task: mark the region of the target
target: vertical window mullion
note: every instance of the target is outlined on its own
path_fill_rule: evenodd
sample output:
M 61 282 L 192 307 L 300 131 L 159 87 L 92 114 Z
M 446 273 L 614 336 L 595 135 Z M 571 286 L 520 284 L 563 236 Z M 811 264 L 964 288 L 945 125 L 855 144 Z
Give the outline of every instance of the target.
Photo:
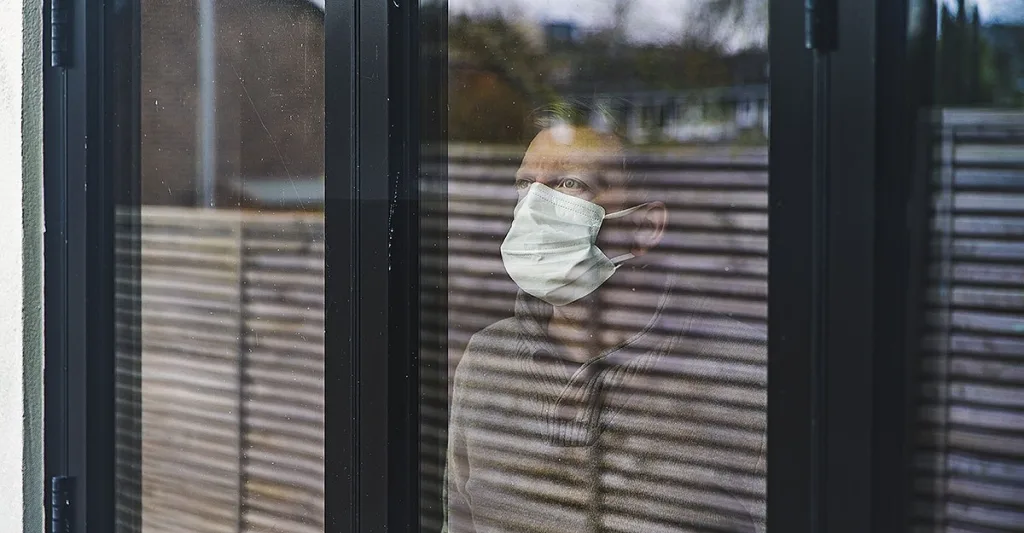
M 812 363 L 811 324 L 815 294 L 811 291 L 812 194 L 814 172 L 809 148 L 813 141 L 813 112 L 812 53 L 804 47 L 804 3 L 797 0 L 775 0 L 769 3 L 771 36 L 769 48 L 771 111 L 769 152 L 768 325 L 767 530 L 806 533 L 817 533 L 814 528 L 815 465 L 812 460 L 817 435 L 812 412 Z
M 355 345 L 356 294 L 354 282 L 358 273 L 355 263 L 357 256 L 355 233 L 357 216 L 356 207 L 357 132 L 356 127 L 358 63 L 356 46 L 358 3 L 340 0 L 325 3 L 325 275 L 325 509 L 326 530 L 331 533 L 357 531 L 357 511 L 354 506 L 360 493 L 358 485 L 358 421 L 355 414 L 358 405 L 356 372 L 359 367 L 352 351 Z
M 109 106 L 112 97 L 103 90 L 122 72 L 107 71 L 109 46 L 125 44 L 103 32 L 111 11 L 105 3 L 90 0 L 71 1 L 70 58 L 65 67 L 45 66 L 44 78 L 46 223 L 49 230 L 45 239 L 46 375 L 46 477 L 67 476 L 75 478 L 73 497 L 75 501 L 74 526 L 77 530 L 114 530 L 114 282 L 114 178 L 108 171 L 112 157 L 133 157 L 133 153 L 111 145 L 108 136 L 114 117 L 121 118 Z

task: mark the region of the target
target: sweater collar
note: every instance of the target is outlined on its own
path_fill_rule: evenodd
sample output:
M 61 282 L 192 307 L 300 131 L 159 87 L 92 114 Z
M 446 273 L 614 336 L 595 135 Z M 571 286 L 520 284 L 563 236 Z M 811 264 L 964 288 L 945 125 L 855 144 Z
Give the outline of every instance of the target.
M 544 403 L 548 440 L 554 446 L 590 446 L 600 435 L 601 431 L 628 402 L 633 383 L 652 367 L 662 355 L 670 352 L 678 336 L 686 330 L 693 315 L 679 316 L 665 311 L 676 308 L 671 303 L 675 300 L 673 277 L 667 276 L 655 311 L 645 326 L 625 341 L 580 365 L 560 362 L 561 349 L 555 346 L 546 331 L 552 312 L 552 306 L 521 291 L 517 296 L 515 314 L 523 337 L 525 352 L 523 362 L 541 387 L 536 396 Z

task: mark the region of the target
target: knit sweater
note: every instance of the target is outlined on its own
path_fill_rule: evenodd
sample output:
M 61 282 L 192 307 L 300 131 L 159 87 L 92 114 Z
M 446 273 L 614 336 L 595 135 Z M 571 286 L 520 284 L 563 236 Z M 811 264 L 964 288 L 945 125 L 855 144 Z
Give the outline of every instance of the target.
M 472 337 L 455 373 L 445 477 L 446 530 L 452 533 L 547 532 L 762 532 L 764 527 L 764 477 L 766 362 L 764 332 L 726 317 L 714 317 L 700 311 L 706 304 L 675 306 L 681 299 L 666 289 L 650 322 L 632 338 L 582 365 L 567 364 L 545 334 L 551 306 L 521 293 L 517 300 L 515 317 L 498 322 Z

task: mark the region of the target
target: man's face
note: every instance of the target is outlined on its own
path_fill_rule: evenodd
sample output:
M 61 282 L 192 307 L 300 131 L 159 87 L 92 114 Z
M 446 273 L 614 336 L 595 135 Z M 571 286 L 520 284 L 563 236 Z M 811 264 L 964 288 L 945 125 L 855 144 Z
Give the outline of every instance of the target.
M 621 142 L 613 136 L 596 132 L 589 128 L 579 128 L 563 125 L 542 130 L 532 141 L 517 172 L 515 184 L 521 199 L 532 183 L 540 183 L 561 193 L 578 197 L 601 206 L 608 215 L 649 201 L 629 188 L 624 167 L 624 151 Z M 597 245 L 607 256 L 614 257 L 628 253 L 643 255 L 660 240 L 665 224 L 665 208 L 661 202 L 649 202 L 641 209 L 622 218 L 605 220 L 597 238 Z

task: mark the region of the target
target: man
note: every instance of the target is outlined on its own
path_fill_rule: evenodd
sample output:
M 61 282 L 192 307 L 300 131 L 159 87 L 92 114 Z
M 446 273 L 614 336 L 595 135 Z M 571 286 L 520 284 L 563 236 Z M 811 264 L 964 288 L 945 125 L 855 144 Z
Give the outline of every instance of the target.
M 473 336 L 455 372 L 446 475 L 446 528 L 452 533 L 636 531 L 754 532 L 763 530 L 764 502 L 765 351 L 762 334 L 737 322 L 713 317 L 708 303 L 692 296 L 694 290 L 677 282 L 671 253 L 661 253 L 672 217 L 662 192 L 627 172 L 622 144 L 615 137 L 591 129 L 561 124 L 542 130 L 531 143 L 515 178 L 519 198 L 509 232 L 500 248 L 505 269 L 520 288 L 513 317 L 494 324 Z M 747 368 L 731 376 L 731 368 Z

